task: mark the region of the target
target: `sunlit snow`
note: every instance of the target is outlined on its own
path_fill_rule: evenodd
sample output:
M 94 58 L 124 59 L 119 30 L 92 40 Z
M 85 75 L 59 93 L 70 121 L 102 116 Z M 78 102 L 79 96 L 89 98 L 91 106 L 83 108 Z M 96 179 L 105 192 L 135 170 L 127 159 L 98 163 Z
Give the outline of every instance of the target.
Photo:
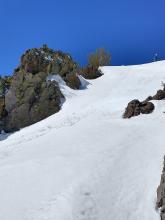
M 161 81 L 165 81 L 165 61 L 145 65 L 113 67 L 102 67 L 103 76 L 95 80 L 90 80 L 82 90 L 72 90 L 61 82 L 61 88 L 66 100 L 60 112 L 42 121 L 15 133 L 10 135 L 2 134 L 0 144 L 0 220 L 123 220 L 159 220 L 159 215 L 155 210 L 156 190 L 159 183 L 165 149 L 164 139 L 165 123 L 165 101 L 154 101 L 155 109 L 151 115 L 142 115 L 129 119 L 122 119 L 122 115 L 127 104 L 131 100 L 136 98 L 142 100 L 155 93 L 161 86 Z

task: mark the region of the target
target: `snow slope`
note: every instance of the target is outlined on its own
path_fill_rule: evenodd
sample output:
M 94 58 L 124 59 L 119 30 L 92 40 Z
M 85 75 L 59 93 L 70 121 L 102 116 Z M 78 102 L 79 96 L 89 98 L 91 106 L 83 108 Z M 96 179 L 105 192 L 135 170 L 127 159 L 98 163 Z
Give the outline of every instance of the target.
M 106 67 L 101 68 L 105 76 L 88 82 L 87 89 L 76 91 L 70 89 L 63 83 L 61 88 L 66 97 L 62 110 L 58 113 L 32 126 L 26 128 L 9 136 L 1 134 L 0 149 L 0 220 L 115 220 L 154 220 L 159 219 L 159 215 L 155 210 L 156 189 L 159 182 L 165 150 L 164 141 L 165 119 L 165 101 L 154 101 L 156 108 L 152 114 L 139 116 L 128 120 L 121 117 L 128 102 L 135 98 L 142 100 L 149 95 L 153 95 L 161 86 L 161 81 L 165 81 L 165 61 L 136 66 Z

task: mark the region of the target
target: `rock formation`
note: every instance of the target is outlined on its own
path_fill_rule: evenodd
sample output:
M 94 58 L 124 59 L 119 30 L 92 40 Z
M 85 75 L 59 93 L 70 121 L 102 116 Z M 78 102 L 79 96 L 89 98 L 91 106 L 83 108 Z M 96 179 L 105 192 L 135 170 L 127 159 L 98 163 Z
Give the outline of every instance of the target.
M 123 118 L 130 118 L 134 116 L 137 116 L 142 113 L 143 114 L 147 114 L 151 113 L 154 109 L 154 104 L 150 102 L 147 101 L 141 102 L 138 100 L 131 100 L 133 101 L 129 102 L 127 107 L 123 116 Z
M 127 106 L 123 115 L 123 118 L 130 118 L 134 116 L 137 116 L 142 113 L 143 114 L 149 114 L 153 112 L 154 108 L 154 104 L 151 102 L 149 101 L 154 100 L 160 100 L 165 99 L 165 85 L 163 89 L 164 90 L 158 90 L 157 92 L 154 96 L 150 96 L 143 101 L 141 103 L 140 101 L 136 99 L 129 102 Z
M 48 81 L 47 79 L 49 75 L 53 75 L 57 74 L 62 77 L 62 78 L 70 88 L 75 89 L 79 89 L 81 84 L 78 76 L 77 75 L 77 64 L 73 60 L 69 54 L 66 54 L 60 51 L 55 51 L 50 49 L 45 45 L 43 47 L 38 49 L 36 48 L 28 50 L 22 55 L 20 64 L 15 70 L 12 79 L 11 84 L 8 89 L 4 88 L 1 82 L 0 87 L 0 130 L 4 130 L 8 132 L 14 131 L 39 121 L 59 111 L 61 107 L 64 97 L 60 90 L 58 83 L 55 81 Z

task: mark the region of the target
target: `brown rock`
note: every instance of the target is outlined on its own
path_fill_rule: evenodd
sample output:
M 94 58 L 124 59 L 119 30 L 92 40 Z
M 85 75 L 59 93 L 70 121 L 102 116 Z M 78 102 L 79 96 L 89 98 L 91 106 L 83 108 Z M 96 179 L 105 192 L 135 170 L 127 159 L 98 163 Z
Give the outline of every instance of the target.
M 154 104 L 151 102 L 142 102 L 140 108 L 140 112 L 143 114 L 149 114 L 153 112 L 154 108 Z
M 156 95 L 153 96 L 153 100 L 160 100 L 165 99 L 165 90 L 158 90 L 156 94 Z
M 140 114 L 140 101 L 135 99 L 136 100 L 131 100 L 133 101 L 129 102 L 127 107 L 123 116 L 123 118 L 130 118 L 134 116 L 136 116 Z
M 128 103 L 127 107 L 123 116 L 123 118 L 130 118 L 136 116 L 137 116 L 142 113 L 143 114 L 147 114 L 151 113 L 154 109 L 154 104 L 150 102 L 144 101 L 145 102 L 141 102 L 138 100 L 132 100 L 132 101 Z

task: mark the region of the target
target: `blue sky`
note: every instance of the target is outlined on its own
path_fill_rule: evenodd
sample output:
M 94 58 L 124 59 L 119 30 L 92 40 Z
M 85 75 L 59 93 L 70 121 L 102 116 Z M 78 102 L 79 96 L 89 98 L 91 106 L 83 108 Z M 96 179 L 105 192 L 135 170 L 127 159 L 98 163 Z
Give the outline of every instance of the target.
M 83 65 L 87 60 L 87 55 L 99 47 L 104 47 L 109 50 L 112 56 L 112 65 L 124 65 L 145 63 L 152 61 L 154 53 L 157 52 L 160 59 L 165 59 L 165 0 L 159 0 L 84 0 L 43 0 L 0 0 L 0 55 L 1 59 L 0 64 L 0 74 L 10 74 L 18 64 L 21 55 L 27 48 L 38 47 L 45 43 L 55 49 L 59 49 L 70 53 L 76 61 Z

